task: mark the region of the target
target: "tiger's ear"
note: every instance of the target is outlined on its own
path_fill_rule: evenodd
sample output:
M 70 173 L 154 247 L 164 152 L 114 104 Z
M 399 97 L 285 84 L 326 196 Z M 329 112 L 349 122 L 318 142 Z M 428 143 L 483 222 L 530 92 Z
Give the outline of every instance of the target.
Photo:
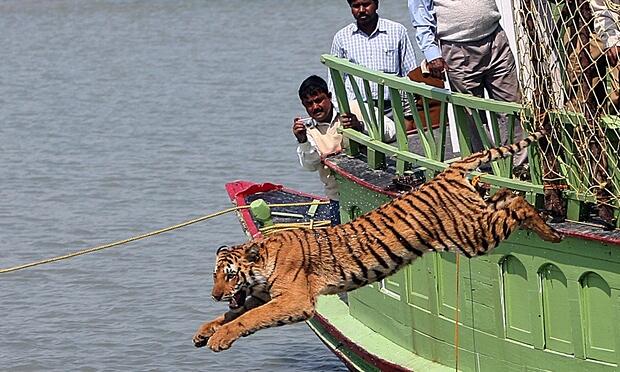
M 216 252 L 216 256 L 220 254 L 219 253 L 223 251 L 227 251 L 230 250 L 230 247 L 226 245 L 223 245 L 219 247 Z
M 256 262 L 260 256 L 259 251 L 259 249 L 257 245 L 253 244 L 245 250 L 245 257 L 247 261 L 252 262 Z

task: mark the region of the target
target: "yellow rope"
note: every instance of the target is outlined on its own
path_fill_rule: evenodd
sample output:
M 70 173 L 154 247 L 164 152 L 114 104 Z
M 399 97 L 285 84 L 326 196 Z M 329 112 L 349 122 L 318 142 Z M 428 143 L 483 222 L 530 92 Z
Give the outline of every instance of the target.
M 271 226 L 268 226 L 260 229 L 261 232 L 271 230 L 277 230 L 283 228 L 307 228 L 311 226 L 312 221 L 308 222 L 304 222 L 282 223 L 278 223 Z M 330 225 L 332 221 L 328 220 L 322 221 L 314 221 L 314 227 Z
M 55 257 L 50 258 L 37 261 L 0 270 L 0 274 L 8 273 L 32 267 L 55 262 L 114 247 L 160 234 L 184 227 L 231 212 L 249 208 L 249 205 L 243 205 L 226 209 L 165 228 L 114 242 L 94 247 Z M 330 202 L 324 201 L 312 201 L 314 202 L 300 203 L 292 203 L 270 204 L 269 207 L 276 207 L 299 206 L 318 204 L 327 204 Z
M 268 204 L 269 208 L 280 207 L 296 206 L 317 205 L 323 205 L 331 203 L 328 201 L 318 201 L 314 200 L 316 201 L 308 202 L 290 203 L 272 204 Z M 244 208 L 249 208 L 249 206 L 241 206 L 243 207 L 239 207 L 239 208 L 246 207 Z
M 260 229 L 261 233 L 266 236 L 275 233 L 283 231 L 296 229 L 300 228 L 313 229 L 324 229 L 332 225 L 330 220 L 318 221 L 311 220 L 310 222 L 292 223 L 280 223 Z

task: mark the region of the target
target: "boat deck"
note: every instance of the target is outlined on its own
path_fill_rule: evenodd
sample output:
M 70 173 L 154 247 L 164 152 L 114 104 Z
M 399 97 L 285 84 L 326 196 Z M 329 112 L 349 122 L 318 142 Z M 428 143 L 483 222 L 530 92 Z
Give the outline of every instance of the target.
M 344 154 L 340 154 L 326 159 L 326 164 L 334 171 L 344 178 L 352 181 L 366 188 L 395 198 L 400 193 L 409 189 L 407 186 L 407 179 L 403 180 L 394 179 L 396 175 L 394 162 L 387 161 L 388 164 L 386 170 L 373 170 L 369 168 L 364 156 L 352 157 Z M 620 229 L 616 229 L 612 231 L 606 230 L 600 225 L 590 223 L 566 221 L 561 223 L 552 223 L 551 225 L 565 234 L 573 237 L 598 241 L 614 245 L 620 245 Z M 411 177 L 414 182 L 417 178 L 415 171 Z

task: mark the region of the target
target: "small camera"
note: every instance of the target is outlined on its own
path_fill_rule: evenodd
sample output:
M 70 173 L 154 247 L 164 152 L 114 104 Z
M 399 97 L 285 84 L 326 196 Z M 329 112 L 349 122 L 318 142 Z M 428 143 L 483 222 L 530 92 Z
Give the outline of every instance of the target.
M 313 118 L 309 117 L 305 118 L 300 119 L 304 122 L 305 127 L 309 128 L 313 126 L 315 122 Z

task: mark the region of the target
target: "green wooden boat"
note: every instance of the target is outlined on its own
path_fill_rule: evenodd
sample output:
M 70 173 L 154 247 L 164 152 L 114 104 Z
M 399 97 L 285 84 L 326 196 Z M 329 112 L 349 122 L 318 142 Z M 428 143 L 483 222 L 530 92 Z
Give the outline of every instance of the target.
M 600 227 L 581 223 L 565 222 L 554 225 L 568 235 L 561 244 L 550 244 L 542 241 L 536 236 L 519 230 L 489 256 L 467 259 L 450 253 L 428 254 L 394 275 L 382 281 L 350 293 L 347 304 L 335 296 L 320 297 L 317 316 L 307 322 L 317 335 L 352 369 L 361 371 L 388 370 L 444 371 L 457 369 L 467 371 L 497 371 L 501 369 L 520 371 L 618 371 L 620 336 L 618 321 L 620 313 L 620 232 L 603 231 Z M 372 171 L 372 177 L 360 178 L 361 160 L 340 156 L 329 161 L 330 166 L 337 171 L 341 192 L 341 218 L 346 221 L 389 200 L 392 195 L 381 190 L 381 180 L 391 180 L 392 173 Z
M 395 195 L 393 180 L 406 180 L 408 173 L 428 179 L 446 167 L 453 157 L 468 155 L 468 120 L 474 120 L 487 148 L 499 145 L 499 114 L 505 114 L 510 134 L 520 122 L 527 131 L 542 126 L 552 129 L 546 147 L 534 146 L 529 149 L 529 170 L 515 177 L 511 159 L 494 163 L 491 172 L 479 174 L 491 193 L 504 186 L 523 194 L 529 202 L 556 217 L 553 225 L 567 235 L 561 244 L 549 244 L 524 231 L 518 231 L 488 256 L 468 259 L 449 253 L 430 253 L 387 279 L 349 293 L 347 302 L 335 296 L 319 298 L 318 315 L 308 322 L 311 328 L 352 370 L 481 371 L 620 371 L 620 184 L 620 118 L 608 101 L 591 96 L 575 101 L 575 87 L 592 88 L 593 70 L 584 65 L 576 81 L 570 83 L 566 38 L 575 24 L 589 24 L 578 9 L 586 1 L 547 3 L 534 10 L 531 0 L 514 0 L 513 4 L 514 34 L 524 102 L 508 103 L 468 96 L 370 70 L 326 54 L 321 59 L 331 73 L 339 108 L 348 112 L 349 106 L 344 86 L 348 81 L 362 109 L 364 122 L 371 126 L 368 135 L 344 129 L 348 152 L 325 160 L 337 177 L 341 193 L 341 218 L 344 223 L 382 204 Z M 390 97 L 397 126 L 397 142 L 390 144 L 382 143 L 383 117 L 375 115 L 375 102 L 364 98 L 370 95 L 370 84 L 379 84 L 378 112 L 382 112 L 384 97 Z M 400 98 L 408 99 L 413 108 L 417 134 L 407 134 Z M 431 106 L 440 111 L 436 122 L 431 121 Z M 487 117 L 489 131 L 482 129 Z M 451 149 L 460 146 L 460 155 Z M 579 20 L 571 24 L 567 18 Z
M 555 216 L 555 226 L 567 235 L 562 244 L 549 244 L 524 231 L 518 231 L 488 256 L 468 259 L 449 253 L 429 253 L 389 278 L 350 293 L 346 302 L 337 297 L 324 297 L 319 300 L 318 315 L 308 322 L 317 335 L 353 370 L 482 371 L 620 371 L 620 233 L 618 226 L 620 199 L 619 142 L 620 120 L 607 101 L 597 101 L 591 96 L 579 101 L 571 101 L 567 73 L 568 67 L 560 57 L 570 52 L 559 47 L 560 41 L 544 38 L 558 30 L 568 32 L 556 4 L 547 11 L 557 22 L 546 26 L 538 22 L 533 30 L 524 26 L 540 13 L 530 12 L 531 1 L 514 1 L 515 34 L 524 100 L 518 104 L 473 97 L 375 72 L 329 55 L 321 56 L 333 79 L 340 109 L 349 111 L 344 82 L 348 80 L 370 128 L 367 135 L 347 129 L 343 132 L 348 144 L 347 154 L 326 159 L 326 164 L 336 173 L 341 193 L 340 214 L 344 223 L 384 203 L 395 195 L 391 182 L 412 172 L 429 180 L 456 156 L 468 155 L 467 121 L 474 120 L 486 147 L 498 146 L 499 114 L 506 115 L 510 134 L 519 122 L 528 130 L 545 125 L 551 131 L 546 148 L 536 146 L 529 148 L 529 168 L 525 177 L 515 178 L 511 159 L 494 163 L 491 172 L 479 174 L 491 193 L 504 186 L 521 193 L 533 204 Z M 384 90 L 389 93 L 397 125 L 397 142 L 390 144 L 382 143 L 382 115 L 376 116 L 373 100 L 366 101 L 371 84 L 379 84 L 379 112 L 383 109 Z M 418 133 L 407 135 L 400 98 L 410 100 Z M 430 106 L 439 105 L 440 116 L 433 129 L 422 124 L 431 120 Z M 577 83 L 587 88 L 594 77 L 585 65 Z M 451 151 L 454 144 L 460 146 L 460 155 Z M 486 117 L 490 131 L 482 130 Z M 450 134 L 449 124 L 456 128 Z
M 524 100 L 519 103 L 500 102 L 461 94 L 370 70 L 326 54 L 321 57 L 334 82 L 335 97 L 342 112 L 350 110 L 345 85 L 350 84 L 369 130 L 367 135 L 348 129 L 344 130 L 347 152 L 324 161 L 335 172 L 341 193 L 340 214 L 344 223 L 384 203 L 398 194 L 399 185 L 432 178 L 456 157 L 471 154 L 468 143 L 469 119 L 474 121 L 486 147 L 499 146 L 499 114 L 505 115 L 511 137 L 520 122 L 527 131 L 545 125 L 550 131 L 547 145 L 528 148 L 529 167 L 516 177 L 511 158 L 494 163 L 489 173 L 472 173 L 487 185 L 490 195 L 504 186 L 524 195 L 529 202 L 554 216 L 554 226 L 567 236 L 560 244 L 545 243 L 533 234 L 518 230 L 488 256 L 467 259 L 451 253 L 430 253 L 385 280 L 349 293 L 347 298 L 326 295 L 318 300 L 317 315 L 307 323 L 321 339 L 351 370 L 480 371 L 620 371 L 620 203 L 620 118 L 607 100 L 598 101 L 591 95 L 579 100 L 571 89 L 592 88 L 591 82 L 610 78 L 592 75 L 602 71 L 583 66 L 575 81 L 571 80 L 568 54 L 575 53 L 584 58 L 585 50 L 568 50 L 571 28 L 592 21 L 579 11 L 586 0 L 564 2 L 535 2 L 528 0 L 513 0 L 513 11 L 503 15 L 514 20 L 514 28 L 507 33 L 514 36 Z M 391 100 L 398 132 L 395 144 L 382 142 L 383 107 L 386 99 Z M 415 134 L 407 133 L 401 99 L 407 99 L 414 110 Z M 379 85 L 377 101 L 369 100 L 371 83 Z M 483 130 L 486 117 L 489 131 Z

